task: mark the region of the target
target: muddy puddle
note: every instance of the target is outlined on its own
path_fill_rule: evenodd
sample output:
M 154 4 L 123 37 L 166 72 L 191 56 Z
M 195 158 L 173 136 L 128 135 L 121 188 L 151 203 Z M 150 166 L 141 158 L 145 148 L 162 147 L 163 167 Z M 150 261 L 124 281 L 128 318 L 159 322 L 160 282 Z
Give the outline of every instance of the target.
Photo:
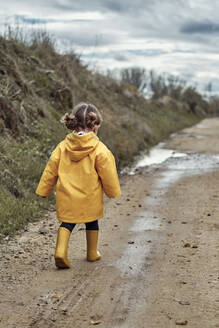
M 162 142 L 157 145 L 158 146 L 153 147 L 150 151 L 145 154 L 142 154 L 139 159 L 131 168 L 127 168 L 121 173 L 127 173 L 131 175 L 135 174 L 138 169 L 154 165 L 156 165 L 160 164 L 164 162 L 169 158 L 173 157 L 174 158 L 184 157 L 188 155 L 187 154 L 182 152 L 177 152 L 173 150 L 164 148 L 166 143 Z
M 167 190 L 171 184 L 175 183 L 181 178 L 190 176 L 195 175 L 204 174 L 212 170 L 219 168 L 219 155 L 189 153 L 186 157 L 180 158 L 170 158 L 161 165 L 164 169 L 159 178 L 155 183 L 155 190 L 160 189 L 160 193 L 164 194 Z
M 162 230 L 163 228 L 162 220 L 156 217 L 153 213 L 150 213 L 147 211 L 136 213 L 136 220 L 133 226 L 129 230 L 131 237 L 128 248 L 126 248 L 121 258 L 118 259 L 115 265 L 122 275 L 129 276 L 145 276 L 146 271 L 145 268 L 145 261 L 147 257 L 150 253 L 153 242 L 156 242 L 157 237 L 154 232 Z

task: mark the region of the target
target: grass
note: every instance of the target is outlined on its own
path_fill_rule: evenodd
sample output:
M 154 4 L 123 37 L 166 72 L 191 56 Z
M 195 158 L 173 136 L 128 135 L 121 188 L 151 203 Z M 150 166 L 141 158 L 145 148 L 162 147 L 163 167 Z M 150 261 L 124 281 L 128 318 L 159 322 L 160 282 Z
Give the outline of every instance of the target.
M 50 118 L 50 129 L 48 129 L 47 122 L 42 119 L 34 123 L 34 128 L 35 138 L 29 137 L 17 139 L 0 137 L 0 147 L 1 149 L 0 160 L 0 227 L 1 235 L 8 235 L 19 229 L 23 228 L 27 222 L 34 220 L 42 214 L 50 205 L 54 204 L 55 198 L 54 193 L 47 199 L 43 199 L 34 194 L 41 175 L 51 153 L 55 146 L 65 135 L 66 131 L 56 119 Z M 58 129 L 62 132 L 58 135 L 54 132 Z
M 1 187 L 0 202 L 0 225 L 1 235 L 11 235 L 14 231 L 19 230 L 25 226 L 29 221 L 33 221 L 35 218 L 40 216 L 44 211 L 48 210 L 49 206 L 51 203 L 51 198 L 46 200 L 41 200 L 37 199 L 32 190 L 25 189 L 29 195 L 24 198 L 18 198 L 7 190 Z

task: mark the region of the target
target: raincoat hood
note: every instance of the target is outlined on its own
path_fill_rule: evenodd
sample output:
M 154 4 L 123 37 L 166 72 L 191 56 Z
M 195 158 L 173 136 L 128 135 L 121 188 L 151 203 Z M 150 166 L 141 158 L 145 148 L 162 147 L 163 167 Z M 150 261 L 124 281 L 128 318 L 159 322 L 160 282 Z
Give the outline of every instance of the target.
M 67 153 L 68 151 L 71 160 L 77 162 L 79 161 L 88 155 L 95 150 L 99 142 L 99 138 L 92 132 L 87 133 L 83 135 L 78 135 L 73 132 L 66 136 L 65 142 Z

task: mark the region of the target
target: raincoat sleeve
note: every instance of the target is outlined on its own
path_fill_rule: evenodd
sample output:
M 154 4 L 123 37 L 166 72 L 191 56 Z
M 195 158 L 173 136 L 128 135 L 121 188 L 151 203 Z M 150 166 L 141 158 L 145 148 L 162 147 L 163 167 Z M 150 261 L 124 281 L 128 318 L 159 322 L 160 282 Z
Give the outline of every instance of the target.
M 96 169 L 99 176 L 101 180 L 104 192 L 110 198 L 114 198 L 118 197 L 121 193 L 120 185 L 117 172 L 115 161 L 113 154 L 108 149 L 103 153 L 99 154 L 96 159 Z
M 58 168 L 60 157 L 60 150 L 58 146 L 53 152 L 51 155 L 50 159 L 47 164 L 41 177 L 40 181 L 36 190 L 36 194 L 37 194 L 43 197 L 49 196 L 53 188 L 57 181 L 58 175 Z

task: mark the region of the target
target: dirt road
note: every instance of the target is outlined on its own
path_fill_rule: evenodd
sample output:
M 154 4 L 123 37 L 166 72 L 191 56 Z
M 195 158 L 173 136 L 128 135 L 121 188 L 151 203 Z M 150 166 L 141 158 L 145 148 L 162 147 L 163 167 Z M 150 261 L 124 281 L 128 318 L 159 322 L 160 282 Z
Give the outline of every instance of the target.
M 24 232 L 20 232 L 12 239 L 4 240 L 0 247 L 1 262 L 0 273 L 1 286 L 0 291 L 0 328 L 48 328 L 92 327 L 94 325 L 105 328 L 168 328 L 182 326 L 194 328 L 208 328 L 219 327 L 219 179 L 219 119 L 208 119 L 193 127 L 173 136 L 165 143 L 164 148 L 182 151 L 181 157 L 172 157 L 163 163 L 138 170 L 135 175 L 125 175 L 121 177 L 122 195 L 118 200 L 106 200 L 105 218 L 100 221 L 100 236 L 99 247 L 103 258 L 97 263 L 86 263 L 85 233 L 83 225 L 79 225 L 72 234 L 69 249 L 69 257 L 73 267 L 68 270 L 57 270 L 54 265 L 53 256 L 58 225 L 54 212 L 48 213 L 38 222 L 29 225 Z

